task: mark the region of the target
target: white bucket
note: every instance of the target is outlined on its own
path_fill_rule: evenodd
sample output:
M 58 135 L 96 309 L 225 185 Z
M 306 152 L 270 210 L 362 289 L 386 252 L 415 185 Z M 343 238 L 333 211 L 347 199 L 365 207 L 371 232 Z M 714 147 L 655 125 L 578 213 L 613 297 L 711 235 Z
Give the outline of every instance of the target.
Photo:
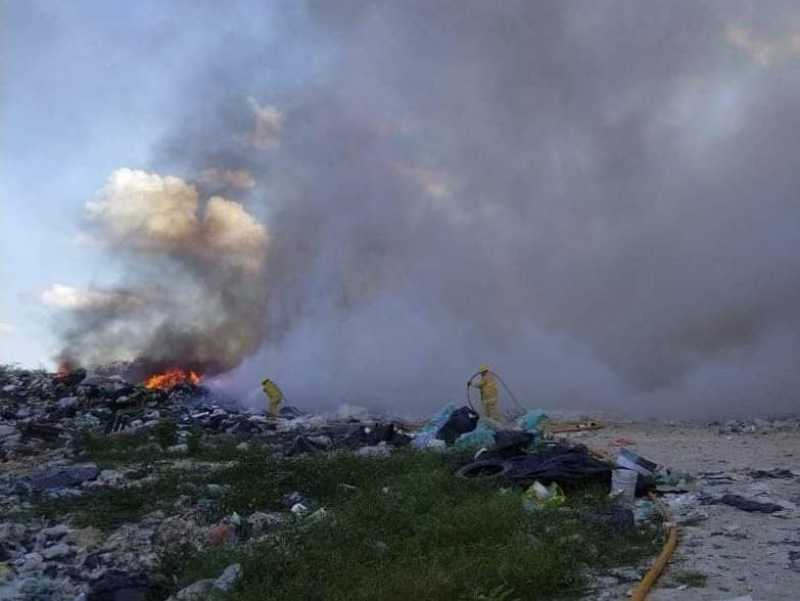
M 619 468 L 612 471 L 611 491 L 611 495 L 616 497 L 619 502 L 626 504 L 633 504 L 635 500 L 635 496 L 637 480 L 639 475 L 635 470 L 623 468 Z
M 620 450 L 616 460 L 617 467 L 634 470 L 644 477 L 649 477 L 654 475 L 657 465 L 624 448 Z

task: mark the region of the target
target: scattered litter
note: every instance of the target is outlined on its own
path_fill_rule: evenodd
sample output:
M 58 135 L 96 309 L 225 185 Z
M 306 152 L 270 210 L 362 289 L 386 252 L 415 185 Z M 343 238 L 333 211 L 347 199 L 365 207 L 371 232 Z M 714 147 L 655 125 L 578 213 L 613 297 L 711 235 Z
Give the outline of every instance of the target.
M 474 449 L 484 447 L 489 447 L 494 444 L 495 430 L 489 426 L 487 420 L 481 420 L 473 431 L 460 435 L 453 446 L 457 449 Z
M 436 414 L 421 428 L 417 432 L 411 444 L 417 448 L 428 448 L 429 442 L 435 438 L 437 433 L 444 425 L 448 420 L 453 412 L 456 408 L 454 404 L 449 403 Z
M 552 434 L 558 434 L 598 430 L 604 428 L 605 426 L 597 421 L 589 420 L 590 421 L 576 422 L 564 422 L 552 423 L 545 429 Z
M 696 488 L 696 483 L 693 477 L 685 473 L 671 470 L 665 467 L 660 467 L 656 473 L 656 486 L 655 491 L 662 494 L 669 493 L 673 494 L 691 492 Z
M 562 506 L 566 501 L 566 497 L 561 488 L 556 482 L 551 482 L 549 486 L 545 486 L 537 480 L 523 493 L 523 501 L 524 507 L 528 510 L 534 510 L 546 508 L 554 508 Z
M 525 431 L 497 430 L 494 434 L 494 445 L 486 449 L 484 458 L 509 458 L 521 455 L 527 452 L 536 439 L 534 433 Z
M 624 468 L 617 468 L 612 471 L 611 488 L 611 495 L 618 503 L 630 505 L 634 503 L 636 494 L 637 481 L 639 476 L 638 472 L 632 469 Z
M 800 472 L 796 472 L 789 469 L 781 468 L 777 468 L 769 470 L 750 470 L 749 475 L 755 479 L 791 479 L 800 477 Z
M 621 448 L 617 457 L 616 462 L 618 467 L 636 471 L 639 474 L 646 477 L 652 477 L 655 473 L 658 467 L 654 462 L 648 460 L 625 448 Z
M 742 496 L 733 494 L 725 494 L 719 500 L 720 503 L 734 507 L 747 512 L 772 513 L 785 510 L 783 506 L 772 503 L 763 503 L 748 499 Z
M 539 432 L 544 422 L 547 418 L 546 414 L 542 410 L 536 409 L 534 410 L 529 410 L 517 420 L 516 424 L 518 428 L 527 432 Z

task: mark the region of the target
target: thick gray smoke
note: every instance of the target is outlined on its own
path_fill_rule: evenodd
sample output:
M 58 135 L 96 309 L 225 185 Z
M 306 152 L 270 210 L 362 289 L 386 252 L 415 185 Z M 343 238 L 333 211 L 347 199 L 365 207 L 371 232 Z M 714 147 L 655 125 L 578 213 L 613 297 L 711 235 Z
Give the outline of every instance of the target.
M 250 392 L 265 374 L 278 380 L 294 404 L 324 406 L 350 401 L 414 413 L 462 398 L 464 380 L 487 360 L 529 406 L 597 408 L 636 413 L 706 416 L 795 410 L 800 386 L 800 199 L 800 171 L 794 166 L 800 153 L 800 9 L 795 2 L 597 2 L 369 1 L 279 5 L 268 14 L 285 33 L 278 44 L 263 44 L 243 23 L 260 17 L 258 3 L 239 3 L 224 26 L 243 33 L 209 49 L 202 68 L 182 91 L 187 117 L 160 148 L 152 169 L 197 181 L 207 195 L 244 193 L 269 226 L 262 279 L 239 270 L 227 290 L 236 300 L 230 326 L 265 335 L 260 352 L 224 380 Z M 237 347 L 237 361 L 256 348 L 250 341 Z M 191 269 L 208 269 L 195 250 Z M 277 84 L 271 73 L 298 74 Z

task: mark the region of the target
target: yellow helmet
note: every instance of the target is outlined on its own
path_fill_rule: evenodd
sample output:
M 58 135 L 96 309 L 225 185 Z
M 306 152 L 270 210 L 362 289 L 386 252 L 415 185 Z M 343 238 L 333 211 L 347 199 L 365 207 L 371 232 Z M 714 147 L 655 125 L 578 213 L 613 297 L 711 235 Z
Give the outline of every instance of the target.
M 480 365 L 479 370 L 480 373 L 484 373 L 489 371 L 489 367 L 488 364 L 484 364 L 486 363 Z

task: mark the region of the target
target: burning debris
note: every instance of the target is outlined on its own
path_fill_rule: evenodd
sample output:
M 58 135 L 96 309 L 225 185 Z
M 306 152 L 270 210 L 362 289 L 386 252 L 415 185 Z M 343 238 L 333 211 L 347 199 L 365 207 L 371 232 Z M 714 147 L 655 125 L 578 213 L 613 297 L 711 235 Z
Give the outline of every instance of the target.
M 149 389 L 169 390 L 179 385 L 186 384 L 190 384 L 196 386 L 200 384 L 201 378 L 198 374 L 191 370 L 185 371 L 178 368 L 174 368 L 160 374 L 156 374 L 149 377 L 144 381 L 144 386 Z

